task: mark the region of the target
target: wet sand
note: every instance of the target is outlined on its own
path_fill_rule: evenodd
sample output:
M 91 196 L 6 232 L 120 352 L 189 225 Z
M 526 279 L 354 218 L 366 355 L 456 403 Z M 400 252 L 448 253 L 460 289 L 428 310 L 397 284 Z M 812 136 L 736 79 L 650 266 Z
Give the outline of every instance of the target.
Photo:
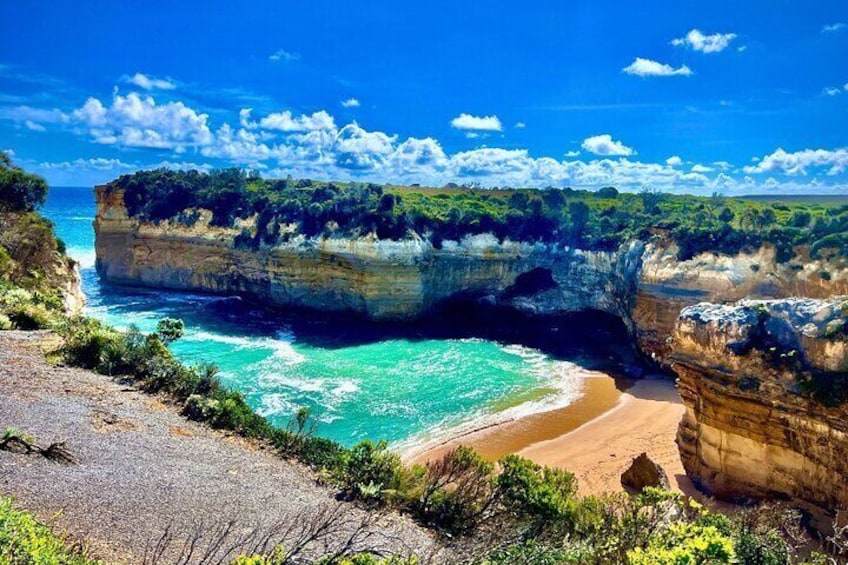
M 472 446 L 486 457 L 493 460 L 507 453 L 517 453 L 540 464 L 565 468 L 576 475 L 581 495 L 621 491 L 620 476 L 634 458 L 644 451 L 667 472 L 672 487 L 688 494 L 695 494 L 695 490 L 683 471 L 674 439 L 684 409 L 673 382 L 667 379 L 651 378 L 636 381 L 626 388 L 607 375 L 591 372 L 592 376 L 585 377 L 582 396 L 572 404 L 564 408 L 491 425 L 461 433 L 446 440 L 406 452 L 407 460 L 421 463 L 440 456 L 450 449 L 460 444 Z

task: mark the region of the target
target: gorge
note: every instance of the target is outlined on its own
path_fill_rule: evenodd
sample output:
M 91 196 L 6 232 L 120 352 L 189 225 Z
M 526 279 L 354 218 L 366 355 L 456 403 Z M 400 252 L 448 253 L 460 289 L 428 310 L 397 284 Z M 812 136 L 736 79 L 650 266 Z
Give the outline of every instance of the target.
M 395 240 L 371 235 L 304 236 L 292 225 L 292 236 L 269 244 L 244 245 L 263 229 L 256 215 L 236 218 L 230 226 L 221 225 L 207 209 L 188 210 L 191 222 L 174 217 L 153 222 L 128 212 L 123 189 L 107 185 L 97 188 L 96 244 L 98 273 L 107 282 L 171 289 L 242 295 L 277 305 L 353 313 L 375 321 L 411 321 L 432 314 L 453 303 L 493 306 L 533 318 L 599 310 L 622 319 L 639 353 L 675 371 L 687 410 L 677 438 L 686 472 L 706 491 L 722 498 L 780 496 L 832 512 L 846 503 L 844 462 L 847 448 L 844 407 L 828 405 L 794 381 L 812 369 L 817 380 L 844 380 L 846 370 L 845 306 L 832 297 L 848 294 L 848 263 L 840 252 L 811 255 L 809 247 L 797 246 L 791 260 L 780 259 L 780 250 L 768 242 L 733 253 L 702 252 L 682 259 L 677 242 L 662 229 L 647 238 L 627 240 L 615 250 L 582 250 L 554 242 L 512 241 L 481 232 L 434 245 L 431 239 L 413 234 Z M 732 332 L 751 334 L 757 319 L 742 328 L 702 316 L 704 311 L 724 308 L 721 315 L 735 321 L 735 312 L 750 312 L 754 305 L 718 306 L 744 299 L 769 299 L 759 305 L 790 320 L 789 329 L 766 324 L 762 333 L 796 357 L 792 367 L 777 370 L 769 357 L 753 353 L 733 354 Z

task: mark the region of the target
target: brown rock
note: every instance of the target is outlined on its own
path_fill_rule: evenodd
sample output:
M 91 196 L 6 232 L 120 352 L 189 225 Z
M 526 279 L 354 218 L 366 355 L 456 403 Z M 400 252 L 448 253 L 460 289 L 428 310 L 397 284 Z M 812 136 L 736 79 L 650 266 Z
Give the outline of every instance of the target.
M 664 470 L 657 464 L 650 459 L 644 452 L 634 459 L 631 465 L 621 476 L 621 483 L 629 492 L 638 493 L 647 487 L 656 487 L 666 489 L 670 488 L 668 478 Z

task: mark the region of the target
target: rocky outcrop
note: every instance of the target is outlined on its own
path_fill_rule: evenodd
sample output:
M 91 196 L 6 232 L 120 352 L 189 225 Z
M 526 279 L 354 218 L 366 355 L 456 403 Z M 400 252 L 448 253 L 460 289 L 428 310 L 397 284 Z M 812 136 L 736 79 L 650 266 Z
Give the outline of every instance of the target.
M 687 409 L 676 438 L 687 474 L 706 490 L 721 498 L 778 497 L 830 511 L 848 506 L 848 405 L 844 404 L 848 381 L 848 297 L 825 299 L 796 298 L 764 301 L 744 300 L 732 305 L 701 304 L 684 309 L 673 333 L 671 360 L 679 378 L 679 390 Z

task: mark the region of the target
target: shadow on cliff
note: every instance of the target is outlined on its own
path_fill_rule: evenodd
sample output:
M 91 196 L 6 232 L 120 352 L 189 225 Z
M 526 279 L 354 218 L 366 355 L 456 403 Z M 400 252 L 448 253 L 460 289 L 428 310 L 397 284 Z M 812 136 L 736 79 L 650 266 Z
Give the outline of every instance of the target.
M 373 322 L 357 316 L 303 310 L 274 308 L 239 298 L 106 285 L 89 288 L 89 304 L 93 307 L 108 306 L 110 312 L 125 316 L 128 323 L 153 311 L 159 317 L 176 317 L 201 330 L 232 336 L 281 337 L 318 348 L 339 349 L 394 339 L 417 340 L 480 338 L 506 344 L 516 344 L 537 349 L 555 359 L 574 361 L 587 368 L 606 371 L 622 379 L 622 388 L 627 388 L 626 377 L 641 376 L 642 370 L 624 324 L 616 317 L 600 311 L 588 311 L 553 317 L 529 316 L 511 309 L 459 301 L 443 305 L 434 315 L 416 322 Z

